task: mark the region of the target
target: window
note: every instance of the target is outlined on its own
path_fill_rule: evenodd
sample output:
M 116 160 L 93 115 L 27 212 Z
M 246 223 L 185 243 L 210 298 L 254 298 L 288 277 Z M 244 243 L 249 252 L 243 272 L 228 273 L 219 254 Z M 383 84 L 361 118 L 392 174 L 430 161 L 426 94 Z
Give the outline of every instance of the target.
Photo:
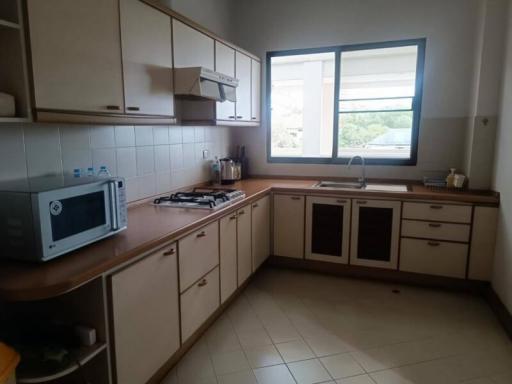
M 267 56 L 267 80 L 269 128 L 269 162 L 346 163 L 352 156 L 359 155 L 364 156 L 369 164 L 387 164 L 416 165 L 422 89 L 425 46 L 425 39 L 394 42 L 335 47 L 322 49 L 270 52 Z

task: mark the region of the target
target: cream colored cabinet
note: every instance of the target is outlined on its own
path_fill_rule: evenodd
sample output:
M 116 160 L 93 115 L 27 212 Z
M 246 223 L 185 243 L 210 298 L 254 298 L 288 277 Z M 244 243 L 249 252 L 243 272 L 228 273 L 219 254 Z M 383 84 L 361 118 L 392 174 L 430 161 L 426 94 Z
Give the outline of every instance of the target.
M 496 239 L 496 235 L 498 216 L 498 209 L 494 207 L 482 207 L 478 206 L 474 208 L 474 213 L 469 262 L 468 279 L 490 281 L 492 277 Z
M 233 213 L 220 219 L 219 225 L 220 229 L 220 287 L 221 303 L 223 303 L 236 291 L 238 278 L 237 267 L 237 215 L 235 211 Z
M 119 0 L 29 0 L 27 4 L 30 38 L 35 105 L 36 109 L 110 113 L 120 113 L 124 112 L 123 91 L 123 82 L 121 58 L 119 23 Z
M 215 54 L 214 39 L 183 23 L 175 19 L 172 19 L 173 35 L 174 67 L 178 68 L 187 67 L 204 67 L 214 71 L 215 65 Z
M 261 118 L 261 63 L 251 58 L 251 120 L 254 122 L 260 122 Z
M 324 261 L 334 263 L 347 264 L 349 259 L 350 228 L 351 206 L 351 199 L 341 198 L 308 196 L 306 203 L 306 227 L 305 258 L 311 260 Z
M 172 57 L 171 20 L 169 16 L 143 3 L 139 0 L 120 0 L 122 50 L 126 114 L 132 114 L 174 116 L 174 102 L 172 82 Z
M 242 285 L 251 275 L 253 271 L 251 239 L 251 206 L 247 205 L 237 211 L 237 240 L 238 274 L 238 286 Z
M 163 366 L 180 347 L 179 312 L 177 258 L 176 245 L 171 245 L 112 275 L 110 279 L 111 287 L 113 335 L 116 376 L 118 383 L 135 384 L 148 382 L 154 373 Z
M 233 77 L 235 77 L 235 50 L 217 41 L 215 43 L 215 70 L 223 74 Z M 223 102 L 217 102 L 216 107 L 216 116 L 217 120 L 235 121 L 235 103 L 227 100 Z
M 273 241 L 273 255 L 300 259 L 304 258 L 304 220 L 305 200 L 304 196 L 274 194 L 273 215 L 274 234 Z
M 256 271 L 268 257 L 270 252 L 270 196 L 265 196 L 252 204 L 252 247 L 253 271 Z
M 463 205 L 445 204 L 434 202 L 427 203 L 413 202 L 405 202 L 403 209 L 403 219 L 413 219 L 444 222 L 461 223 L 471 223 L 472 207 L 468 205 Z
M 181 295 L 181 319 L 182 339 L 184 343 L 192 336 L 219 307 L 219 268 L 217 267 L 202 278 L 183 293 Z
M 352 224 L 351 241 L 350 264 L 371 267 L 375 267 L 391 269 L 396 269 L 398 262 L 399 234 L 400 228 L 401 202 L 397 201 L 371 200 L 357 199 L 352 201 Z
M 251 121 L 251 58 L 237 51 L 235 54 L 236 70 L 236 78 L 240 81 L 236 92 L 237 101 L 236 104 L 236 120 L 241 121 Z
M 219 264 L 219 237 L 218 222 L 215 222 L 200 229 L 178 241 L 180 251 L 179 262 L 180 288 L 180 292 L 182 292 Z

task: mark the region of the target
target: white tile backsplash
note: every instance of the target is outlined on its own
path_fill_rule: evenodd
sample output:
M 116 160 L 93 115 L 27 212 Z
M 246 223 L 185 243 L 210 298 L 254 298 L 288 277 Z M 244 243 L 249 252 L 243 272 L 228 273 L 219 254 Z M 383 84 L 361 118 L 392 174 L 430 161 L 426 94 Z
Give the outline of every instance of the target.
M 216 156 L 226 156 L 225 150 L 230 146 L 231 135 L 227 127 L 135 126 L 94 126 L 78 125 L 68 126 L 43 124 L 10 125 L 0 124 L 0 181 L 53 174 L 71 173 L 75 168 L 80 168 L 85 172 L 87 168 L 92 166 L 97 172 L 101 166 L 106 166 L 112 174 L 126 179 L 128 201 L 132 201 L 207 181 L 209 177 L 209 161 Z M 209 152 L 209 160 L 202 159 L 202 152 L 206 148 Z

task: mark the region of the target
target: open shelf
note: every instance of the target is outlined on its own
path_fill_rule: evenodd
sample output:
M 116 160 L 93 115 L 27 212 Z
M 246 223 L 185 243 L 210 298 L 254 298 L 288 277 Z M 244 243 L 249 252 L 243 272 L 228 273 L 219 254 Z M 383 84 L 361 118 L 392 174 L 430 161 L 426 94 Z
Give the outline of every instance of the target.
M 29 375 L 25 372 L 18 372 L 17 383 L 23 383 L 27 384 L 34 383 L 43 383 L 58 379 L 68 375 L 77 370 L 103 351 L 107 348 L 106 343 L 99 343 L 89 347 L 82 347 L 76 351 L 76 362 L 71 363 L 70 365 L 57 372 L 50 374 L 46 372 L 31 372 Z

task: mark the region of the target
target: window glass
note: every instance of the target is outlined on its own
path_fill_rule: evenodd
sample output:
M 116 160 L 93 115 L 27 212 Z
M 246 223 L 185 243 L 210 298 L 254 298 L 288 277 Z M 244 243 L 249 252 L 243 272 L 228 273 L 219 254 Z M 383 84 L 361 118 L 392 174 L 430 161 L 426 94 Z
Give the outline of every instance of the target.
M 335 61 L 335 52 L 271 57 L 271 157 L 331 157 L 333 145 L 334 86 Z
M 411 147 L 413 135 L 413 112 L 416 83 L 416 75 L 418 46 L 407 46 L 377 49 L 369 49 L 341 52 L 340 94 L 339 103 L 338 157 L 348 157 L 359 155 L 369 158 L 384 158 L 407 159 L 411 157 Z

